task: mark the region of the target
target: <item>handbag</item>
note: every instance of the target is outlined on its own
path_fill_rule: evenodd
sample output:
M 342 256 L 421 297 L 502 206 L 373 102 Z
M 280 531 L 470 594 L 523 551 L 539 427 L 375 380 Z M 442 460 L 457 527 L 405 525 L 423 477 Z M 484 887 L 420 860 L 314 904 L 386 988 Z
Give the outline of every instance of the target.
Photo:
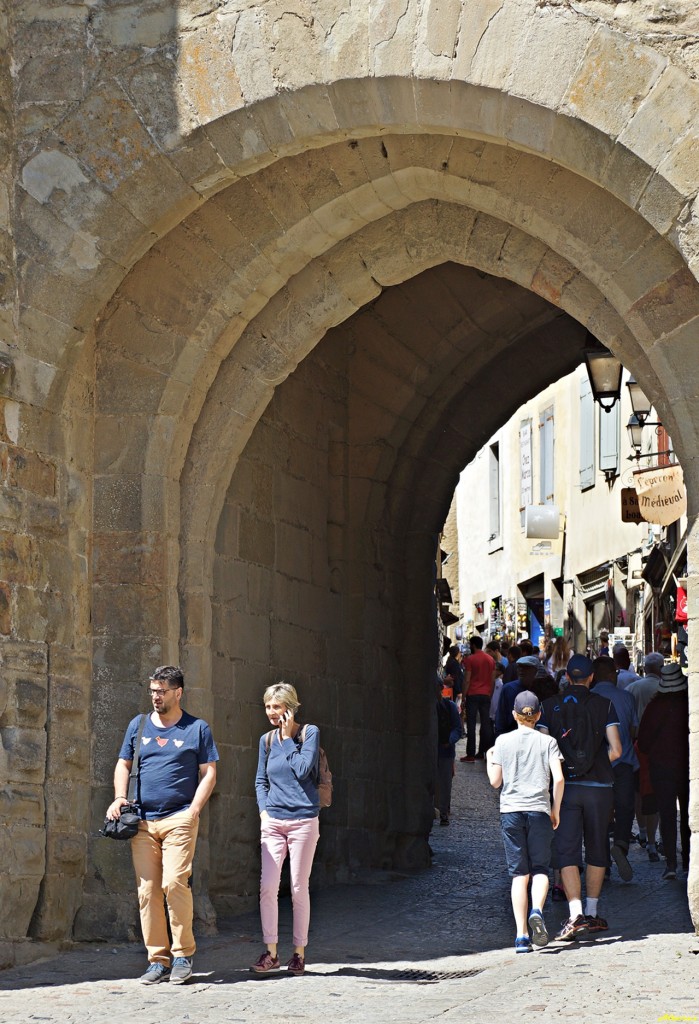
M 137 834 L 141 817 L 141 810 L 139 805 L 134 799 L 138 775 L 141 741 L 147 716 L 143 714 L 138 728 L 127 796 L 128 803 L 121 806 L 119 818 L 115 819 L 105 818 L 102 828 L 98 831 L 102 837 L 117 840 L 129 840 Z

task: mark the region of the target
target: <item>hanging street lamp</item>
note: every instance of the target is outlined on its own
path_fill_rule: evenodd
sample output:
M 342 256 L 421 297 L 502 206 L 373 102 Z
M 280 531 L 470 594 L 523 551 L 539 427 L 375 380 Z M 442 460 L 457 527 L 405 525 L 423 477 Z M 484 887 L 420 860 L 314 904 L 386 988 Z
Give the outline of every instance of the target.
M 623 369 L 621 362 L 588 331 L 586 340 L 587 344 L 583 352 L 592 392 L 593 398 L 605 412 L 610 412 L 620 398 L 622 373 Z

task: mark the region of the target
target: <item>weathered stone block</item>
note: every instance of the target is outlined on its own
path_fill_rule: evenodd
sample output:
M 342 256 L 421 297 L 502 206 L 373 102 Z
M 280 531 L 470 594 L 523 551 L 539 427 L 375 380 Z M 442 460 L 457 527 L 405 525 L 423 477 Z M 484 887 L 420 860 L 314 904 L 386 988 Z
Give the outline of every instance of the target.
M 44 871 L 45 855 L 45 841 L 43 829 L 21 824 L 14 824 L 3 830 L 0 840 L 0 860 L 10 876 L 14 875 L 26 878 L 40 878 Z
M 90 761 L 90 746 L 89 733 L 85 723 L 75 720 L 73 716 L 56 716 L 51 725 L 48 742 L 48 774 L 50 778 L 56 779 L 72 775 L 76 777 L 87 778 Z
M 46 734 L 44 730 L 11 726 L 0 728 L 0 776 L 13 783 L 42 782 L 45 774 L 46 748 Z
M 310 581 L 312 573 L 311 553 L 313 538 L 307 529 L 297 527 L 285 522 L 278 522 L 276 526 L 276 570 L 296 579 Z
M 235 656 L 266 664 L 268 663 L 270 638 L 270 627 L 268 615 L 253 615 L 225 608 L 217 616 L 221 623 Z
M 3 913 L 0 919 L 0 938 L 16 939 L 26 937 L 34 911 L 40 889 L 41 874 L 27 875 L 16 870 L 11 871 L 12 882 L 11 886 L 3 886 Z M 3 864 L 7 866 L 11 863 L 3 857 Z
M 29 534 L 0 531 L 0 575 L 7 583 L 18 583 L 29 585 L 39 582 L 41 570 L 40 557 L 33 539 Z
M 23 488 L 48 497 L 54 497 L 56 489 L 56 475 L 55 466 L 44 458 L 33 452 L 11 445 L 4 447 L 1 458 L 3 468 L 9 486 Z
M 583 60 L 566 93 L 565 104 L 575 114 L 613 136 L 618 136 L 635 113 L 668 64 L 666 58 L 650 48 L 632 43 L 621 34 L 601 25 L 592 38 Z
M 239 529 L 238 556 L 247 561 L 272 567 L 275 560 L 275 531 L 271 522 L 258 518 L 257 515 L 249 514 L 241 510 L 239 517 Z
M 165 632 L 164 612 L 165 608 L 165 598 L 162 589 L 155 586 L 131 584 L 126 584 L 119 586 L 104 585 L 94 588 L 93 623 L 96 634 L 109 632 L 129 636 L 135 636 L 141 634 L 148 636 L 159 636 Z
M 5 785 L 0 791 L 0 815 L 7 826 L 19 825 L 44 826 L 44 793 L 41 785 L 16 784 L 14 785 Z
M 117 888 L 107 896 L 103 891 L 84 894 L 74 922 L 73 935 L 77 941 L 103 941 L 105 935 L 109 935 L 112 941 L 136 941 L 140 939 L 140 928 L 138 924 L 138 906 L 135 894 L 135 884 L 132 878 L 128 880 L 124 878 L 124 887 L 120 892 Z M 110 843 L 113 847 L 126 844 Z
M 51 827 L 61 830 L 67 830 L 76 826 L 87 827 L 89 820 L 89 808 L 90 792 L 89 785 L 86 779 L 75 777 L 68 771 L 64 779 L 54 778 L 47 781 L 45 788 L 46 808 L 47 820 L 51 823 Z
M 47 648 L 45 644 L 35 644 L 9 640 L 0 643 L 0 663 L 7 672 L 29 673 L 43 677 L 47 671 Z
M 149 533 L 95 532 L 93 542 L 93 569 L 95 582 L 101 584 L 151 583 L 163 581 L 164 572 L 166 540 L 163 535 Z
M 45 680 L 38 681 L 30 678 L 20 678 L 14 678 L 13 687 L 13 712 L 12 717 L 16 725 L 26 728 L 42 729 L 46 721 L 47 701 L 47 686 Z
M 0 633 L 7 636 L 12 632 L 12 614 L 11 610 L 12 590 L 8 583 L 0 583 Z
M 47 837 L 47 859 L 54 870 L 59 870 L 67 876 L 81 874 L 83 869 L 86 850 L 86 839 L 83 832 L 73 831 L 59 831 L 53 822 L 53 826 Z
M 82 877 L 74 872 L 66 871 L 62 865 L 59 873 L 48 872 L 43 879 L 38 902 L 31 924 L 31 933 L 34 938 L 46 941 L 47 940 L 61 939 L 72 934 L 73 921 L 82 899 Z

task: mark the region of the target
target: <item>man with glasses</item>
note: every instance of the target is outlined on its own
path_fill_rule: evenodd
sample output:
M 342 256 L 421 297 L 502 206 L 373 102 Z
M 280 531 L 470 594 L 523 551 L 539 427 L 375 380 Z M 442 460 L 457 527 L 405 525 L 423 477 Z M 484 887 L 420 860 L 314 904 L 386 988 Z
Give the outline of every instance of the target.
M 175 666 L 161 666 L 154 671 L 147 686 L 154 710 L 147 716 L 140 744 L 137 797 L 143 816 L 137 835 L 130 842 L 137 881 L 141 924 L 149 962 L 148 968 L 139 980 L 144 984 L 155 984 L 168 980 L 173 984 L 182 984 L 191 978 L 195 948 L 193 932 L 193 903 L 190 882 L 200 814 L 215 787 L 218 753 L 208 724 L 180 708 L 184 686 L 182 670 Z M 141 716 L 136 716 L 127 727 L 114 774 L 115 799 L 106 812 L 109 818 L 116 819 L 127 800 L 129 779 Z M 169 937 L 163 897 L 167 904 L 172 941 Z

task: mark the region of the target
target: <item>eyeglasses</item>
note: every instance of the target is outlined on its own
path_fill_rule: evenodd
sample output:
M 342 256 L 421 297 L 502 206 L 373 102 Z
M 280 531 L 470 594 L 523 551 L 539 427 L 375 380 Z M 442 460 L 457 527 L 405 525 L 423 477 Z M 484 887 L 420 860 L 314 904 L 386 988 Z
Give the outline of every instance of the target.
M 170 692 L 174 692 L 174 688 L 169 687 L 164 689 L 154 689 L 147 687 L 148 692 L 151 697 L 163 696 Z

